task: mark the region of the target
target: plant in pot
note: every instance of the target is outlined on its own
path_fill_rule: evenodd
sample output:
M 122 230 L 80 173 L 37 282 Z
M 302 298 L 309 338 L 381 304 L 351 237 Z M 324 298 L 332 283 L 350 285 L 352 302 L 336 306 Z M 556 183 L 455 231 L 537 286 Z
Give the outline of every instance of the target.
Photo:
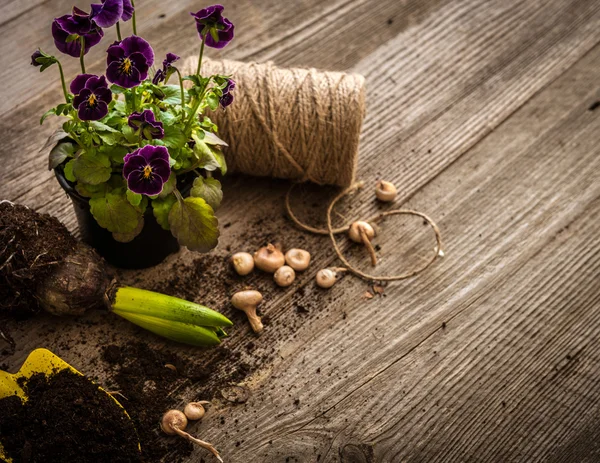
M 221 183 L 212 175 L 217 171 L 224 175 L 227 169 L 221 148 L 227 144 L 217 136 L 217 127 L 205 113 L 227 107 L 233 100 L 234 80 L 224 75 L 201 76 L 200 71 L 204 47 L 222 48 L 233 38 L 234 26 L 222 13 L 223 7 L 216 4 L 192 14 L 201 42 L 198 69 L 194 75 L 182 76 L 176 65 L 178 56 L 169 52 L 159 68 L 154 71 L 155 55 L 149 43 L 137 35 L 133 0 L 102 0 L 100 4 L 92 4 L 90 14 L 74 7 L 72 13 L 55 19 L 52 24 L 52 33 L 57 50 L 80 61 L 81 71 L 67 86 L 61 62 L 55 57 L 38 49 L 32 56 L 32 64 L 43 71 L 56 63 L 60 74 L 64 102 L 46 112 L 40 122 L 53 115 L 66 117 L 62 127 L 50 140 L 49 169 L 53 169 L 60 184 L 72 199 L 83 239 L 114 265 L 127 268 L 141 268 L 155 265 L 183 245 L 194 251 L 207 252 L 216 246 L 219 234 L 216 212 L 222 198 Z M 107 49 L 106 69 L 103 75 L 88 74 L 85 68 L 85 54 L 102 40 L 106 29 L 115 25 L 116 39 Z M 133 35 L 121 38 L 121 22 L 131 21 Z M 184 88 L 184 81 L 190 81 L 189 89 Z

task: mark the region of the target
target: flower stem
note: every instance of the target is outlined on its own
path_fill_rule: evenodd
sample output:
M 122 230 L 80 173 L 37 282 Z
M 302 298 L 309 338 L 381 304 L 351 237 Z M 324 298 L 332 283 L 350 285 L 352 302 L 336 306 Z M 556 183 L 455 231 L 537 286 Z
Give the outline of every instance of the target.
M 185 122 L 185 111 L 184 107 L 186 102 L 185 101 L 185 94 L 183 84 L 183 80 L 180 72 L 176 67 L 175 69 L 178 75 L 180 87 L 181 95 L 182 118 L 182 122 Z
M 118 21 L 116 24 L 116 30 L 118 41 L 122 41 L 120 26 L 120 24 Z
M 133 9 L 132 20 L 132 24 L 133 34 L 136 35 L 137 35 L 136 18 L 135 8 L 135 4 L 134 0 L 131 0 L 131 2 Z
M 68 94 L 66 87 L 63 69 L 61 64 L 60 61 L 56 60 L 59 70 L 61 80 L 62 88 L 66 103 L 69 103 Z
M 80 39 L 80 45 L 81 49 L 80 54 L 80 62 L 82 73 L 84 74 L 86 73 L 84 61 L 85 49 L 85 37 L 81 36 Z
M 200 48 L 198 64 L 197 68 L 196 75 L 200 75 L 200 73 L 202 61 L 204 49 L 206 36 L 206 33 L 205 33 L 203 34 L 202 35 L 202 43 Z
M 198 97 L 192 108 L 191 115 L 190 113 L 190 118 L 185 126 L 183 132 L 186 136 L 189 129 L 190 129 L 195 117 L 198 110 L 203 100 L 206 93 L 206 90 L 212 78 L 211 76 L 206 83 L 201 93 Z

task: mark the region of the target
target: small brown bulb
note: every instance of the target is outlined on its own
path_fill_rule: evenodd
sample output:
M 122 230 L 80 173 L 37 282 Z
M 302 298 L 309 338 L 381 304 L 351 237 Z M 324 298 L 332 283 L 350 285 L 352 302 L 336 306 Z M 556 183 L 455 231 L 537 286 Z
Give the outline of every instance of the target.
M 186 405 L 184 409 L 184 413 L 188 420 L 196 421 L 202 419 L 205 414 L 205 409 L 203 405 L 210 403 L 206 401 L 200 401 L 198 402 L 191 402 Z
M 255 333 L 260 333 L 264 328 L 260 317 L 256 314 L 257 306 L 262 302 L 263 298 L 261 293 L 255 290 L 246 290 L 235 293 L 232 297 L 231 304 L 237 309 L 245 312 L 252 328 Z
M 256 267 L 263 271 L 270 273 L 274 273 L 279 268 L 285 264 L 285 258 L 281 250 L 272 244 L 268 244 L 268 245 L 259 249 L 254 255 L 254 260 Z
M 274 275 L 274 280 L 276 284 L 282 287 L 288 287 L 294 282 L 295 278 L 295 272 L 293 268 L 289 266 L 285 265 L 277 270 Z
M 316 282 L 319 287 L 326 289 L 330 288 L 336 283 L 337 279 L 337 272 L 331 269 L 327 268 L 326 269 L 322 269 L 317 272 L 316 277 Z
M 396 187 L 392 183 L 382 180 L 377 183 L 375 192 L 377 199 L 383 202 L 390 202 L 395 200 L 397 195 L 397 191 Z
M 371 258 L 371 263 L 374 267 L 377 263 L 377 259 L 376 254 L 371 241 L 375 236 L 375 231 L 372 226 L 368 223 L 363 221 L 359 221 L 352 223 L 349 229 L 349 238 L 353 241 L 357 243 L 361 243 L 365 246 L 368 251 Z
M 296 271 L 302 271 L 308 268 L 309 264 L 310 264 L 311 256 L 309 252 L 301 249 L 294 248 L 289 250 L 285 254 L 285 260 L 288 266 L 289 266 Z
M 239 275 L 243 276 L 247 275 L 253 271 L 255 263 L 253 257 L 250 253 L 244 252 L 239 252 L 234 254 L 231 258 L 231 262 L 234 269 Z
M 366 236 L 370 242 L 375 236 L 375 232 L 373 228 L 369 223 L 362 221 L 358 221 L 353 223 L 352 223 L 349 229 L 349 238 L 353 241 L 357 243 L 364 243 L 364 236 Z
M 187 428 L 188 421 L 184 413 L 178 410 L 168 410 L 163 416 L 160 424 L 162 431 L 168 435 L 174 435 L 179 434 L 176 429 L 183 431 Z

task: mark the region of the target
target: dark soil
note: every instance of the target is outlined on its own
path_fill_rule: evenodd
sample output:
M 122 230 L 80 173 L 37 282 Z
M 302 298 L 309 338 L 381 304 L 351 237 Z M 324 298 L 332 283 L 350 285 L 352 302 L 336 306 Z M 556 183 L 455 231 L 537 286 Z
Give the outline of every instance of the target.
M 121 408 L 105 393 L 89 380 L 68 370 L 63 370 L 49 377 L 43 374 L 36 374 L 29 379 L 26 384 L 22 384 L 28 394 L 29 400 L 23 404 L 16 395 L 0 400 L 0 440 L 8 456 L 12 457 L 14 462 L 31 463 L 39 462 L 120 463 L 141 461 L 141 456 L 138 450 L 138 438 L 134 427 Z
M 139 342 L 131 342 L 123 346 L 109 345 L 102 350 L 102 357 L 114 370 L 111 376 L 115 388 L 125 397 L 121 402 L 130 415 L 138 431 L 144 462 L 156 462 L 172 451 L 176 456 L 168 461 L 175 463 L 178 459 L 189 455 L 193 448 L 192 444 L 180 438 L 165 438 L 160 430 L 159 423 L 162 416 L 167 410 L 175 407 L 177 401 L 169 395 L 177 385 L 183 383 L 192 373 L 187 371 L 183 361 L 176 355 L 168 351 L 160 351 L 149 348 L 146 344 Z M 193 375 L 202 375 L 202 372 L 195 371 Z
M 39 310 L 37 300 L 34 296 L 36 283 L 43 280 L 49 274 L 61 263 L 64 257 L 74 252 L 78 244 L 62 223 L 50 215 L 37 213 L 24 206 L 5 202 L 0 204 L 0 312 L 13 311 L 19 313 L 35 311 Z

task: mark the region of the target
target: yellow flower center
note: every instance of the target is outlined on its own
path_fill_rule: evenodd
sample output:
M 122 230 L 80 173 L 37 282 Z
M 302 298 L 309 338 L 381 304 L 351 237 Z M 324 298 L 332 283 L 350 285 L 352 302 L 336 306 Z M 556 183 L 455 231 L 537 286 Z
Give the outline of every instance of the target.
M 129 58 L 125 58 L 122 63 L 121 66 L 121 68 L 122 72 L 128 75 L 131 74 L 132 67 L 132 63 Z
M 89 97 L 88 100 L 88 105 L 93 108 L 96 104 L 97 103 L 97 99 L 96 95 L 92 93 Z
M 148 165 L 144 167 L 143 176 L 144 179 L 148 179 L 151 176 L 152 172 L 152 167 L 149 165 Z

